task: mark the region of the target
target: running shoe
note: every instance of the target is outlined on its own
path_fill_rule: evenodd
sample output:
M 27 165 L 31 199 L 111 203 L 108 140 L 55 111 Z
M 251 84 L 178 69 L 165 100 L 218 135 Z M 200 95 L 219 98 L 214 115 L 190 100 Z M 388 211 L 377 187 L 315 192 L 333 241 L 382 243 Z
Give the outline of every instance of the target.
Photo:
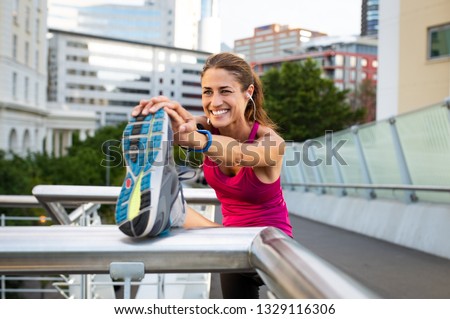
M 116 206 L 115 220 L 120 230 L 127 235 L 133 237 L 154 237 L 168 230 L 171 226 L 170 212 L 176 202 L 177 209 L 182 209 L 182 222 L 185 211 L 185 204 L 180 183 L 173 159 L 172 150 L 172 133 L 167 113 L 162 109 L 155 113 L 144 116 L 140 115 L 129 122 L 123 133 L 122 144 L 123 156 L 127 169 L 126 174 Z

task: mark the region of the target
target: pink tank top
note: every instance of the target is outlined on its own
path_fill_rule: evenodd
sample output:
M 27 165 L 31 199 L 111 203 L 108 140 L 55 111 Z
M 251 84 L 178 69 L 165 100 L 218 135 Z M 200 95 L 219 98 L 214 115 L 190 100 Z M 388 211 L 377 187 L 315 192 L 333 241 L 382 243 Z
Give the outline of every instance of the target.
M 224 226 L 242 227 L 253 227 L 272 226 L 278 228 L 292 238 L 292 227 L 289 220 L 288 211 L 283 195 L 279 177 L 274 183 L 267 184 L 260 181 L 253 171 L 252 167 L 242 167 L 235 176 L 226 176 L 220 169 L 218 165 L 207 157 L 205 157 L 203 166 L 205 178 L 210 187 L 214 189 L 218 198 L 222 205 L 223 223 Z M 255 121 L 247 143 L 254 142 L 259 125 Z M 218 129 L 212 132 L 218 135 Z

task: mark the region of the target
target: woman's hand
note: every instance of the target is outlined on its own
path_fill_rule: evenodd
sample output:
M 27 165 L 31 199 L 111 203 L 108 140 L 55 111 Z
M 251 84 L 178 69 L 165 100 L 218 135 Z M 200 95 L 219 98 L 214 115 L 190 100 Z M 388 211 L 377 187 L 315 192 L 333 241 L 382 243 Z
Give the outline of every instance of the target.
M 166 111 L 171 120 L 172 129 L 174 133 L 174 140 L 177 144 L 190 147 L 191 142 L 195 145 L 195 141 L 189 141 L 194 136 L 189 134 L 197 130 L 195 117 L 181 106 L 178 102 L 170 100 L 170 99 L 164 96 L 157 96 L 159 97 L 154 97 L 149 100 L 141 100 L 139 104 L 133 110 L 131 114 L 134 117 L 141 115 L 145 116 L 151 113 L 155 113 L 162 108 Z

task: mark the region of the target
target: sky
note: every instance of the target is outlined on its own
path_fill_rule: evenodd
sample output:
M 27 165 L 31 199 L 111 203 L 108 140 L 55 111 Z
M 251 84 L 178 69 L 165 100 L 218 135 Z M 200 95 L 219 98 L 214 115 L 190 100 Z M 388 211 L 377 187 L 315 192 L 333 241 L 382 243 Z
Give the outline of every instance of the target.
M 234 40 L 253 36 L 254 28 L 265 25 L 277 23 L 283 25 L 290 25 L 303 28 L 326 33 L 329 35 L 356 35 L 360 33 L 361 13 L 361 0 L 220 0 L 220 14 L 222 21 L 222 41 L 233 48 Z
M 330 35 L 355 35 L 360 33 L 361 9 L 362 0 L 220 0 L 220 15 L 222 23 L 222 29 L 221 40 L 231 47 L 234 47 L 234 40 L 253 36 L 254 28 L 269 24 L 289 25 L 326 33 Z M 87 4 L 112 3 L 116 4 L 137 5 L 143 4 L 144 0 L 66 0 L 67 3 L 74 2 L 78 4 L 84 3 Z

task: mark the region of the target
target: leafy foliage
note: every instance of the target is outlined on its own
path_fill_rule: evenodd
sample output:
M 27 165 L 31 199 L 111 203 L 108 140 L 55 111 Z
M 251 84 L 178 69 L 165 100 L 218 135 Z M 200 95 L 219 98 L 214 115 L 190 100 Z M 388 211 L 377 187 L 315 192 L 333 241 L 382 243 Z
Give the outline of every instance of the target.
M 348 90 L 340 90 L 334 85 L 333 81 L 322 77 L 322 71 L 313 59 L 308 59 L 300 63 L 287 62 L 283 63 L 280 70 L 274 68 L 266 72 L 262 78 L 265 94 L 265 107 L 271 119 L 279 125 L 281 133 L 286 140 L 301 141 L 324 135 L 327 130 L 338 131 L 358 122 L 364 115 L 364 110 L 360 109 L 353 111 L 347 101 Z
M 364 123 L 371 122 L 376 120 L 376 83 L 374 80 L 366 78 L 360 83 L 357 89 L 350 94 L 350 102 L 353 109 L 365 109 L 366 111 Z

